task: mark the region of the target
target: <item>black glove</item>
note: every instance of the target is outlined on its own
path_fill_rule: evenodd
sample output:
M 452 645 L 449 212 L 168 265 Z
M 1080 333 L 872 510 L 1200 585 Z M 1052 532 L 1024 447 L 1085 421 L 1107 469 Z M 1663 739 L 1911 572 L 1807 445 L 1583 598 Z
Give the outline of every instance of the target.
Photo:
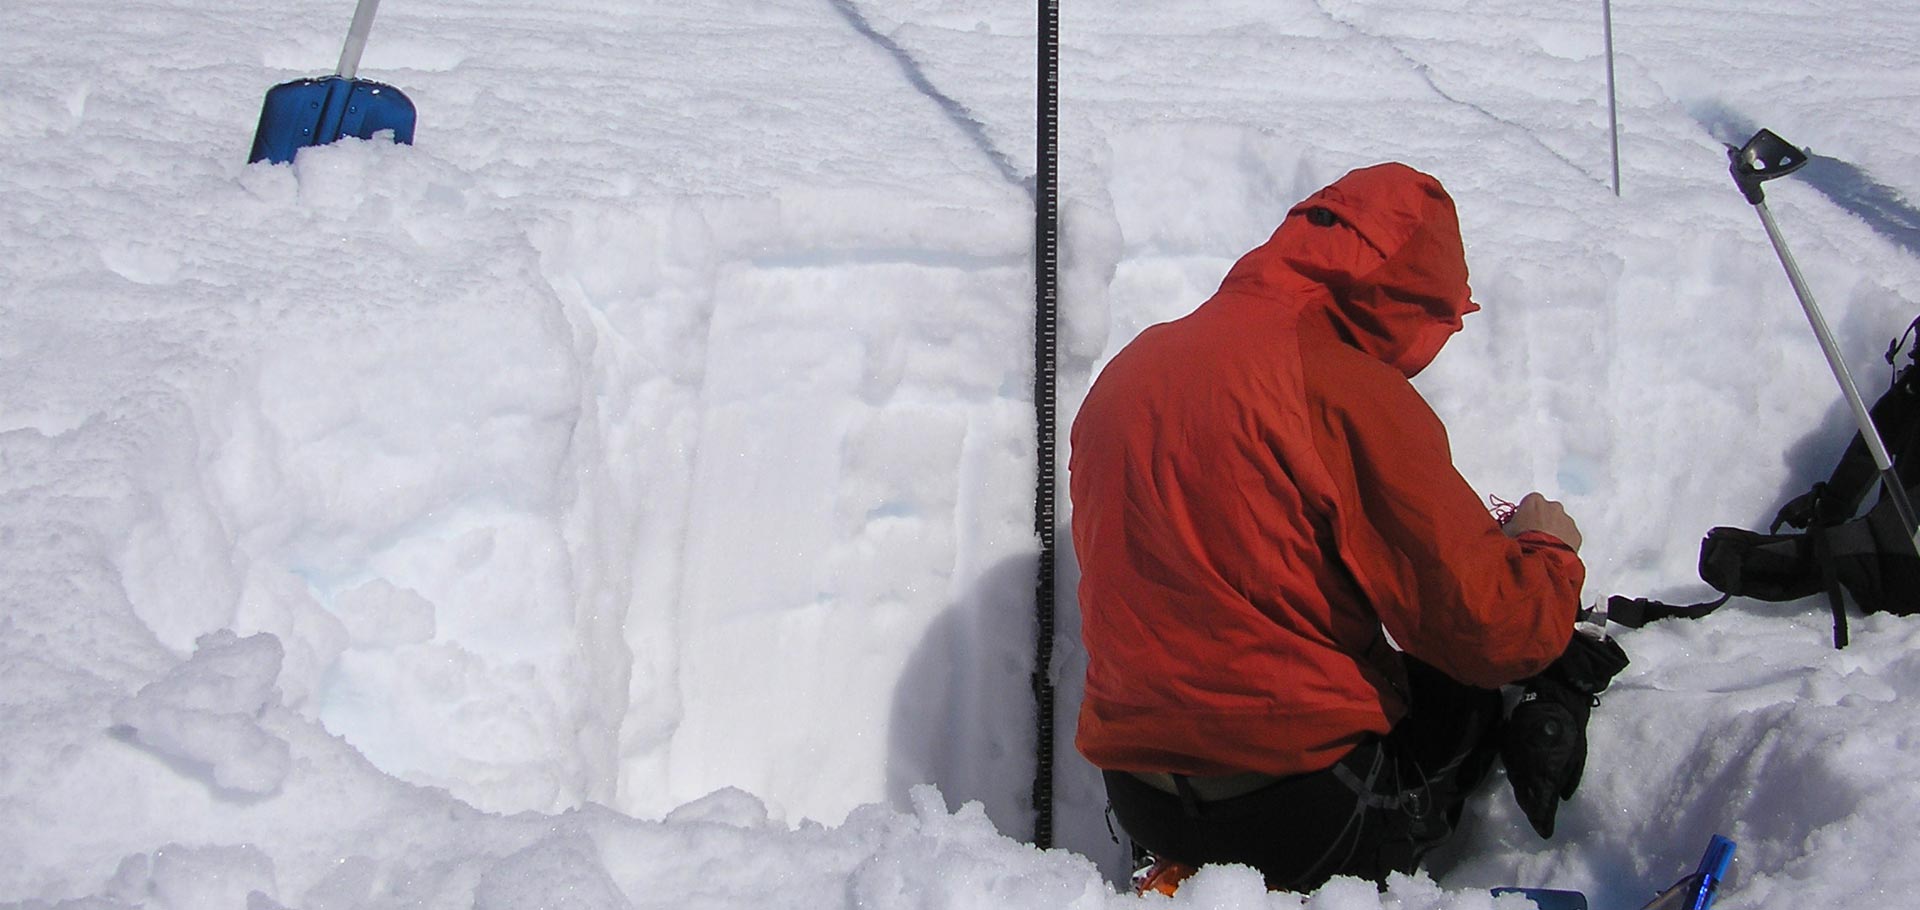
M 1558 802 L 1571 798 L 1582 777 L 1587 750 L 1585 730 L 1595 698 L 1630 661 L 1616 641 L 1575 633 L 1563 655 L 1542 673 L 1524 682 L 1524 694 L 1502 730 L 1500 750 L 1516 800 L 1535 830 L 1544 838 L 1552 837 Z

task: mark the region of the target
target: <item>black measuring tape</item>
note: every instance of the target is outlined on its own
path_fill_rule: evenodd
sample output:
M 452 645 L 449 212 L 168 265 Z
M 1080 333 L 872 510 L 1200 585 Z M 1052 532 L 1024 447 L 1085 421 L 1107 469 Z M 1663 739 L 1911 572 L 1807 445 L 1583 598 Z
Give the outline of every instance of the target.
M 1035 211 L 1035 348 L 1034 395 L 1037 447 L 1035 530 L 1041 540 L 1036 589 L 1037 636 L 1032 685 L 1036 703 L 1036 762 L 1032 796 L 1035 813 L 1034 844 L 1043 849 L 1052 847 L 1055 689 L 1052 674 L 1054 640 L 1056 484 L 1059 215 L 1058 196 L 1058 115 L 1059 27 L 1058 0 L 1038 0 L 1037 156 L 1034 189 Z

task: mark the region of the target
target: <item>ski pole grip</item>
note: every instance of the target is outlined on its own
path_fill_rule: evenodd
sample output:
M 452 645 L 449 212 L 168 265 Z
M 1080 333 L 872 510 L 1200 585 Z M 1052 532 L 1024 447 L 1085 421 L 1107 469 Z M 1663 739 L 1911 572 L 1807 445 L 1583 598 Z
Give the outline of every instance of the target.
M 1736 185 L 1750 205 L 1760 206 L 1764 201 L 1764 192 L 1761 186 L 1762 178 L 1747 167 L 1743 166 L 1743 149 L 1727 144 L 1726 149 L 1729 162 L 1729 172 Z
M 337 75 L 343 78 L 350 79 L 354 78 L 371 29 L 372 23 L 379 4 L 379 0 L 359 0 L 343 49 L 337 69 Z
M 1761 129 L 1742 148 L 1728 147 L 1731 173 L 1737 185 L 1749 203 L 1759 207 L 1764 201 L 1762 182 L 1791 174 L 1805 165 L 1810 157 L 1805 151 L 1794 146 L 1769 130 Z

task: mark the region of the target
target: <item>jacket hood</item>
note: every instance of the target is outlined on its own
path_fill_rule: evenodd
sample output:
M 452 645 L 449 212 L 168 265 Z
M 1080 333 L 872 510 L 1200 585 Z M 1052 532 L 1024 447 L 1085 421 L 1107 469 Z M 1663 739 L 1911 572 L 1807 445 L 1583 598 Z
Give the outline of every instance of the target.
M 1448 338 L 1461 328 L 1463 316 L 1479 309 L 1472 299 L 1454 202 L 1435 178 L 1400 163 L 1387 163 L 1353 171 L 1296 205 L 1266 244 L 1244 256 L 1230 272 L 1221 289 L 1261 296 L 1286 296 L 1302 277 L 1327 289 L 1304 304 L 1302 318 L 1319 308 L 1354 345 L 1411 377 L 1428 365 Z

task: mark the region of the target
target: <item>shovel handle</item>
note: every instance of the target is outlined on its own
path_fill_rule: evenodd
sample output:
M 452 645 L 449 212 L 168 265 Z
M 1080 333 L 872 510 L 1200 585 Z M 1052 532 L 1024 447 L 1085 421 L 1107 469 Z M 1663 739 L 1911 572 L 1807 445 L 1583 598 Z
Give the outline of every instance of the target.
M 354 79 L 380 0 L 359 0 L 343 49 L 336 74 L 343 78 Z

